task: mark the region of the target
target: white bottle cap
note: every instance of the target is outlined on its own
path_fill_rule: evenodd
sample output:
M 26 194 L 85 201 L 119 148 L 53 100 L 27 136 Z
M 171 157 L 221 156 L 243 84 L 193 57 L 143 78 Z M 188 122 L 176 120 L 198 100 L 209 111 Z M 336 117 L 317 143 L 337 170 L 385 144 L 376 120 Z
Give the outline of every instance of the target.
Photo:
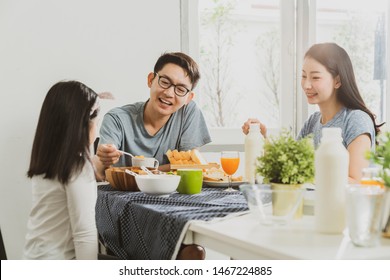
M 258 123 L 251 123 L 249 126 L 249 132 L 260 132 L 260 124 Z

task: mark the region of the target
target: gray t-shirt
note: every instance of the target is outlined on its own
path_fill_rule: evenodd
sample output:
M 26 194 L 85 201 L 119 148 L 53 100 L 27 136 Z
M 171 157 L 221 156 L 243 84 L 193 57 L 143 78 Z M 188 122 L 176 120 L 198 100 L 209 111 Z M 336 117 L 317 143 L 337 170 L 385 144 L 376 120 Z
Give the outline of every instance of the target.
M 99 144 L 113 144 L 119 149 L 137 155 L 142 155 L 146 157 L 153 157 L 157 159 L 161 165 L 169 162 L 165 154 L 169 149 L 182 151 L 200 147 L 212 141 L 203 115 L 196 103 L 192 101 L 181 108 L 171 116 L 167 123 L 153 136 L 149 135 L 144 126 L 144 109 L 147 102 L 139 102 L 112 109 L 104 116 L 100 131 L 100 137 Z M 116 166 L 131 166 L 131 158 L 127 156 L 122 156 Z
M 342 131 L 343 145 L 347 148 L 350 143 L 357 137 L 360 135 L 365 134 L 369 135 L 371 140 L 371 147 L 374 148 L 375 142 L 375 130 L 373 122 L 369 115 L 365 112 L 360 110 L 355 110 L 343 108 L 335 115 L 333 119 L 326 123 L 325 125 L 321 124 L 321 113 L 317 112 L 313 113 L 305 123 L 300 132 L 297 139 L 308 136 L 309 134 L 313 134 L 313 140 L 316 149 L 319 146 L 322 135 L 322 128 L 327 127 L 340 127 Z

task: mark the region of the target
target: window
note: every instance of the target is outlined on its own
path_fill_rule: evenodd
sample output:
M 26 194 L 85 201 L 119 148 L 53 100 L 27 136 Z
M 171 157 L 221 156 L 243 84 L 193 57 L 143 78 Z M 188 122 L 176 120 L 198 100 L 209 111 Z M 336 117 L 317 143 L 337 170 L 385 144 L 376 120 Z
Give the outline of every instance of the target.
M 386 120 L 386 43 L 388 0 L 361 1 L 347 0 L 342 1 L 332 0 L 202 0 L 194 1 L 182 0 L 182 11 L 187 23 L 183 31 L 183 51 L 187 51 L 199 62 L 202 74 L 202 78 L 197 89 L 197 101 L 204 113 L 214 140 L 226 143 L 244 143 L 240 127 L 249 116 L 262 120 L 270 129 L 291 128 L 296 135 L 310 113 L 317 110 L 316 106 L 308 106 L 300 85 L 301 67 L 304 53 L 311 44 L 318 42 L 333 41 L 344 47 L 351 56 L 359 88 L 367 105 L 377 116 L 379 122 Z
M 200 85 L 200 90 L 202 94 L 201 106 L 211 127 L 238 127 L 250 116 L 260 118 L 270 126 L 280 126 L 280 118 L 280 16 L 278 0 L 266 1 L 215 1 L 199 0 L 199 37 L 200 65 L 202 73 L 202 79 Z
M 317 0 L 317 27 L 316 38 L 317 42 L 331 41 L 335 42 L 346 49 L 350 56 L 353 64 L 357 81 L 360 91 L 367 106 L 377 117 L 378 122 L 383 122 L 386 118 L 385 96 L 386 90 L 386 27 L 388 4 L 388 0 L 355 1 Z

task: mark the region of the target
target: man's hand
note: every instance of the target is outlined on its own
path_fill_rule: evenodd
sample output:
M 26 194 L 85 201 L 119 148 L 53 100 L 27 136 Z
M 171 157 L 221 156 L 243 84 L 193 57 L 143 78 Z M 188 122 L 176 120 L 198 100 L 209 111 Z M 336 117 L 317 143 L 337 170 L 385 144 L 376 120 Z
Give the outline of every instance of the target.
M 121 155 L 122 155 L 113 144 L 102 144 L 98 146 L 96 154 L 100 161 L 103 165 L 106 168 L 118 162 Z

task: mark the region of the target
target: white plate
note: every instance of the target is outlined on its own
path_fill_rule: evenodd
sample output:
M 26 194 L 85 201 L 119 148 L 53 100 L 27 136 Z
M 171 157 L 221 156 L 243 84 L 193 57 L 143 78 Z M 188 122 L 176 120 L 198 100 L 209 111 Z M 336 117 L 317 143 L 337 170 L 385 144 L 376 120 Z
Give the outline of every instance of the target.
M 226 181 L 211 181 L 203 180 L 204 184 L 211 187 L 224 187 L 222 188 L 228 187 L 228 182 Z M 231 184 L 234 187 L 236 187 L 242 184 L 246 184 L 249 182 L 241 181 L 232 181 Z

